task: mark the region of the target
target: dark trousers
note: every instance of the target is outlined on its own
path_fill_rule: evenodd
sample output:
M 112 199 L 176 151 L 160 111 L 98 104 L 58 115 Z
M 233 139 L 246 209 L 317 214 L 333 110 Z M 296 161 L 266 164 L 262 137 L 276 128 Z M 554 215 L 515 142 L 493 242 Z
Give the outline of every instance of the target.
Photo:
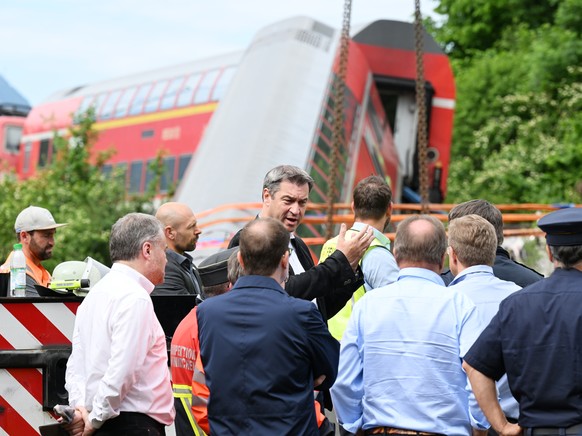
M 142 413 L 132 412 L 121 412 L 119 416 L 106 421 L 101 428 L 93 434 L 100 436 L 140 436 L 144 435 L 155 436 L 165 436 L 165 425 Z

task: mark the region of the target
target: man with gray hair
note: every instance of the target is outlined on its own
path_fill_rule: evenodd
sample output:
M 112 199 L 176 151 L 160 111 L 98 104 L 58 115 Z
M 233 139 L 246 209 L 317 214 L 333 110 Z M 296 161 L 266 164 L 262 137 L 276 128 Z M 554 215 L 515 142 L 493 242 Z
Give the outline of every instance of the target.
M 363 283 L 363 275 L 358 263 L 373 239 L 373 231 L 366 226 L 359 237 L 345 241 L 346 228 L 343 224 L 338 240 L 336 251 L 323 262 L 315 266 L 308 247 L 295 232 L 302 220 L 306 211 L 309 194 L 314 184 L 313 179 L 303 169 L 289 165 L 280 165 L 269 171 L 264 177 L 262 196 L 263 205 L 259 217 L 277 219 L 282 223 L 290 234 L 290 260 L 289 277 L 285 286 L 286 292 L 293 297 L 316 301 L 318 308 L 326 321 L 342 309 L 352 295 Z M 230 241 L 229 248 L 239 245 L 240 230 Z
M 66 427 L 72 435 L 90 435 L 95 432 L 100 435 L 165 435 L 165 425 L 171 425 L 175 415 L 172 391 L 167 363 L 167 352 L 164 332 L 155 314 L 150 295 L 155 285 L 163 282 L 166 262 L 166 243 L 161 223 L 153 216 L 140 213 L 131 213 L 119 219 L 113 226 L 110 238 L 110 256 L 113 263 L 111 270 L 89 293 L 78 310 L 74 325 L 72 352 L 67 365 L 65 386 L 69 395 L 69 404 L 75 408 L 74 421 Z
M 338 376 L 331 392 L 339 422 L 349 432 L 356 433 L 361 430 L 366 434 L 391 434 L 470 435 L 474 426 L 474 434 L 482 434 L 488 424 L 474 401 L 470 412 L 466 376 L 461 366 L 461 358 L 476 339 L 481 329 L 476 308 L 468 297 L 445 287 L 440 275 L 447 246 L 445 230 L 441 222 L 433 217 L 425 215 L 413 215 L 398 225 L 395 239 L 394 256 L 400 269 L 397 281 L 367 293 L 356 303 L 342 339 Z
M 497 243 L 494 226 L 485 219 L 477 215 L 471 214 L 454 219 L 450 222 L 448 231 L 449 247 L 449 265 L 452 272 L 455 277 L 449 286 L 467 295 L 477 306 L 482 326 L 486 327 L 498 311 L 500 302 L 521 288 L 513 282 L 502 280 L 494 276 L 492 267 L 494 262 Z M 519 405 L 510 392 L 505 374 L 497 384 L 502 408 L 509 422 L 516 422 L 519 415 Z M 489 429 L 489 434 L 496 435 L 493 429 Z

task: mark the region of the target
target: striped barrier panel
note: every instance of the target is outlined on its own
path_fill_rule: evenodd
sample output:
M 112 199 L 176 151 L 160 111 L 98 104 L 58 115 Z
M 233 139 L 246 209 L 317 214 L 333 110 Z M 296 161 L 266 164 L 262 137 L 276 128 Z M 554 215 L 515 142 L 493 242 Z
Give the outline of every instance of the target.
M 20 299 L 0 298 L 0 435 L 20 436 L 39 435 L 38 426 L 56 422 L 51 408 L 57 403 L 67 403 L 67 394 L 64 388 L 64 378 L 67 359 L 70 354 L 75 315 L 81 300 L 54 298 L 48 299 L 34 298 L 24 298 Z

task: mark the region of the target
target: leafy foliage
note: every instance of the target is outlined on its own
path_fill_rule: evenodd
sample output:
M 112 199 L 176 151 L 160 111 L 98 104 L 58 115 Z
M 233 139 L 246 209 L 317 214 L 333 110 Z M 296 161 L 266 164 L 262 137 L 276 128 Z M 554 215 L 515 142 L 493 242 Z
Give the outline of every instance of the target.
M 103 176 L 101 166 L 109 154 L 104 154 L 92 157 L 91 149 L 97 134 L 93 128 L 94 115 L 91 110 L 76 119 L 68 137 L 54 136 L 53 145 L 56 150 L 56 158 L 50 166 L 38 172 L 34 178 L 19 182 L 9 178 L 0 182 L 0 190 L 3 194 L 3 201 L 0 207 L 0 218 L 3 224 L 0 236 L 0 254 L 4 260 L 15 242 L 14 229 L 14 221 L 21 210 L 30 205 L 34 205 L 44 207 L 51 211 L 57 222 L 68 222 L 67 226 L 58 229 L 55 239 L 55 247 L 52 258 L 43 264 L 50 272 L 58 263 L 68 260 L 84 260 L 88 255 L 105 264 L 110 265 L 108 246 L 110 230 L 113 223 L 122 216 L 130 212 L 153 213 L 153 194 L 151 190 L 143 196 L 126 197 L 125 175 L 117 173 L 110 177 Z
M 479 197 L 499 203 L 512 202 L 582 202 L 582 173 L 579 169 L 582 162 L 582 67 L 582 0 L 547 0 L 534 3 L 518 0 L 441 0 L 436 10 L 447 15 L 446 21 L 434 32 L 452 57 L 457 86 L 457 104 L 447 202 L 457 202 Z

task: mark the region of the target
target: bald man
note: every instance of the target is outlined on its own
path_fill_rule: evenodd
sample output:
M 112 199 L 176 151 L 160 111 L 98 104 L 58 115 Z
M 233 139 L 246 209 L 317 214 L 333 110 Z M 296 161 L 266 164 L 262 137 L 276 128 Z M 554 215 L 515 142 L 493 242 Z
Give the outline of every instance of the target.
M 201 295 L 202 283 L 197 270 L 192 261 L 192 257 L 187 252 L 195 250 L 199 236 L 202 232 L 198 227 L 197 219 L 191 209 L 185 203 L 169 202 L 161 205 L 156 213 L 156 217 L 163 225 L 167 245 L 166 254 L 167 260 L 164 283 L 156 286 L 151 295 Z

